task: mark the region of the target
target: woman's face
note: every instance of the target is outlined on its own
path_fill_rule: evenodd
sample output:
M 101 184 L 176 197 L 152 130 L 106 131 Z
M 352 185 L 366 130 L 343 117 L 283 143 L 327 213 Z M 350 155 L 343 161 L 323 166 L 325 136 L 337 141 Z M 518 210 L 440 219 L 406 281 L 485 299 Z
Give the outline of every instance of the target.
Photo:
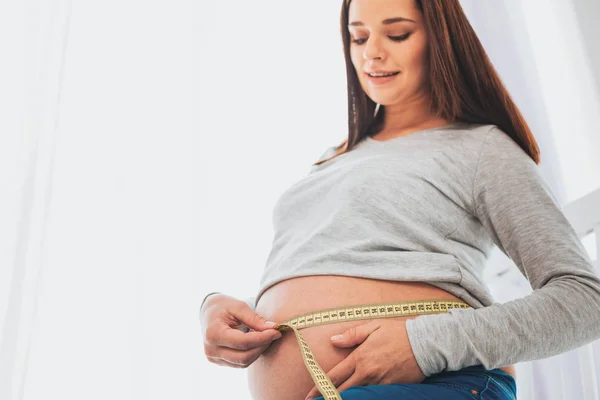
M 352 0 L 349 9 L 350 52 L 352 61 L 362 87 L 368 96 L 375 102 L 382 105 L 390 105 L 404 103 L 423 95 L 425 88 L 427 65 L 427 39 L 422 16 L 414 0 Z M 367 73 L 376 71 L 399 72 L 391 78 L 371 78 Z M 411 20 L 394 21 L 397 17 Z

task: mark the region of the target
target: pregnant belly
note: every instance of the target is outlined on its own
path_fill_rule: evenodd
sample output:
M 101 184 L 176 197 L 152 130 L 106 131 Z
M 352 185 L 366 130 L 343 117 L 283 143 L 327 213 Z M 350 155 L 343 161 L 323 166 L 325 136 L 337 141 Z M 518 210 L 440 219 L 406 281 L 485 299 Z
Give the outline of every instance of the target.
M 305 276 L 282 281 L 265 291 L 256 306 L 257 313 L 272 321 L 280 323 L 301 314 L 322 309 L 358 304 L 367 304 L 440 299 L 463 301 L 449 292 L 423 282 L 403 282 L 376 280 L 342 276 Z M 253 363 L 248 368 L 248 383 L 253 400 L 304 400 L 309 391 L 314 385 L 310 375 L 304 364 L 295 335 L 290 331 L 285 331 L 280 339 L 276 341 Z M 300 331 L 323 370 L 327 372 L 349 355 L 354 348 L 338 348 L 332 345 L 329 338 L 352 327 L 366 323 L 369 320 L 358 320 L 304 328 Z M 514 366 L 501 368 L 514 376 Z M 392 317 L 397 320 L 407 320 L 418 316 Z

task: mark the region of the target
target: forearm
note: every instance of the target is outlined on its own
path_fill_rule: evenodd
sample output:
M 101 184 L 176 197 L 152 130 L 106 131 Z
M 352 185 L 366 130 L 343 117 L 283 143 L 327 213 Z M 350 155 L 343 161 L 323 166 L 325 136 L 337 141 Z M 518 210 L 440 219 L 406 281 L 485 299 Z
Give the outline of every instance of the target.
M 201 312 L 203 307 L 209 298 L 210 297 L 214 295 L 224 295 L 223 293 L 217 292 L 211 292 L 206 295 L 201 303 L 199 311 Z M 255 310 L 255 297 L 248 297 L 243 300 L 252 310 Z
M 591 274 L 587 277 L 581 275 L 559 279 L 525 297 L 479 309 L 453 309 L 444 314 L 426 315 L 407 321 L 407 332 L 417 361 L 426 376 L 446 370 L 455 371 L 471 365 L 481 364 L 488 370 L 520 362 L 550 357 L 579 347 L 600 337 L 600 287 L 597 276 Z

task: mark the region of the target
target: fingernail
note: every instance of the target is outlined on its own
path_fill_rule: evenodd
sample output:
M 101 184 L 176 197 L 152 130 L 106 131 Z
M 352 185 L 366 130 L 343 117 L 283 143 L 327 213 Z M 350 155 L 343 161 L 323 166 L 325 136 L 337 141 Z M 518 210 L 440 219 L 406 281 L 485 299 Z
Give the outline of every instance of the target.
M 276 325 L 276 323 L 271 321 L 268 321 L 263 324 L 268 327 L 272 327 Z
M 339 334 L 337 335 L 335 335 L 331 337 L 331 340 L 339 340 L 343 338 L 343 335 Z

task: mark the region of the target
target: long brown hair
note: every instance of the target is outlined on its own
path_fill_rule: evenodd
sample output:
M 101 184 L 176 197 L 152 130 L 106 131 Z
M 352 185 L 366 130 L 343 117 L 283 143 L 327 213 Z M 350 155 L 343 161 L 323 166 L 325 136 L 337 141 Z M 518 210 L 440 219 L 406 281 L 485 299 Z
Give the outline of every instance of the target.
M 430 108 L 437 116 L 453 122 L 468 122 L 482 124 L 494 124 L 505 132 L 538 164 L 540 163 L 540 151 L 535 139 L 523 117 L 502 82 L 466 16 L 458 0 L 415 0 L 417 6 L 423 15 L 429 40 L 428 47 L 429 73 L 428 87 L 431 100 Z M 346 66 L 348 97 L 348 137 L 337 147 L 335 155 L 312 164 L 318 165 L 339 155 L 351 151 L 365 136 L 379 132 L 383 127 L 385 107 L 381 106 L 374 116 L 377 104 L 367 96 L 361 86 L 350 56 L 350 36 L 348 28 L 349 8 L 351 0 L 343 0 L 341 15 L 341 28 Z

